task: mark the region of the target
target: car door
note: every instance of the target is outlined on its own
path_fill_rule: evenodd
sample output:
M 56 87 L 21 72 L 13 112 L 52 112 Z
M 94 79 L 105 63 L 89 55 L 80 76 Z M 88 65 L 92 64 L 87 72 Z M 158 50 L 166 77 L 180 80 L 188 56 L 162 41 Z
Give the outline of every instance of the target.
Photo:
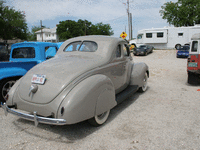
M 122 82 L 123 86 L 124 86 L 126 87 L 129 83 L 130 79 L 132 64 L 132 57 L 130 56 L 130 52 L 129 48 L 127 44 L 123 44 L 123 51 L 122 49 L 123 53 L 123 58 L 122 62 L 123 70 L 122 69 L 123 75 L 123 84 Z
M 132 57 L 130 57 L 130 53 L 128 45 L 124 44 L 125 43 L 121 43 L 118 46 L 117 50 L 116 48 L 116 57 L 113 59 L 112 64 L 115 66 L 110 70 L 112 70 L 112 74 L 114 78 L 114 82 L 113 82 L 116 88 L 116 93 L 120 92 L 120 91 L 124 90 L 129 83 L 130 79 L 131 70 L 132 62 L 131 64 Z M 120 52 L 121 54 L 118 53 Z

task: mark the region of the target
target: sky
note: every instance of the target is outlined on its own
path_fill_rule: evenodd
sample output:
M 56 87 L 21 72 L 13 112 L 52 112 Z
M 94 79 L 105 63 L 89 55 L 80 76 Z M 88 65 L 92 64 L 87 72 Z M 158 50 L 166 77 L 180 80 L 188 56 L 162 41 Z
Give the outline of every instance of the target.
M 12 7 L 16 10 L 25 12 L 26 19 L 30 32 L 33 25 L 34 26 L 40 26 L 40 20 L 42 20 L 42 24 L 47 27 L 52 28 L 59 24 L 59 21 L 72 20 L 76 21 L 80 19 L 84 20 L 86 19 L 94 24 L 102 22 L 104 24 L 109 24 L 114 32 L 114 37 L 119 37 L 122 32 L 126 32 L 128 35 L 128 29 L 127 0 L 6 0 L 6 5 Z M 129 0 L 129 12 L 132 13 L 132 23 L 133 37 L 136 37 L 139 30 L 151 28 L 161 28 L 165 26 L 169 26 L 166 20 L 163 20 L 161 14 L 160 16 L 159 10 L 161 10 L 161 6 L 165 3 L 170 1 L 177 2 L 177 0 Z

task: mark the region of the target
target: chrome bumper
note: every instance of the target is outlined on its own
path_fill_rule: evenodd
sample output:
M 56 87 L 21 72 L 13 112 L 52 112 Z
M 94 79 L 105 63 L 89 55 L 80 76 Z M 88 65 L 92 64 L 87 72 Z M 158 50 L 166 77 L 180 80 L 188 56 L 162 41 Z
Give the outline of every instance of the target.
M 34 125 L 37 126 L 39 122 L 40 123 L 41 123 L 53 125 L 64 125 L 66 124 L 66 120 L 64 119 L 59 119 L 51 118 L 41 117 L 36 115 L 37 112 L 35 110 L 34 115 L 27 114 L 19 112 L 9 108 L 6 104 L 5 102 L 2 106 L 1 104 L 1 106 L 4 110 L 6 117 L 8 113 L 10 113 L 24 119 L 32 121 L 36 124 Z

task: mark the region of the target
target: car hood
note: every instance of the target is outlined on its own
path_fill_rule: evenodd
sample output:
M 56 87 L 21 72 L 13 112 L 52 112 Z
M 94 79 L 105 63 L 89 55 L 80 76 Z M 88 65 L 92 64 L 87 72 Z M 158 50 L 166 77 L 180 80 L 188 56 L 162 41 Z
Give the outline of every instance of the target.
M 179 50 L 178 53 L 189 53 L 189 51 L 185 50 Z
M 145 51 L 147 49 L 141 48 L 137 48 L 136 51 Z
M 59 55 L 52 59 L 44 62 L 36 66 L 29 71 L 27 73 L 23 78 L 20 83 L 18 93 L 21 99 L 28 101 L 33 103 L 44 104 L 51 102 L 61 91 L 71 83 L 78 77 L 83 74 L 97 67 L 102 65 L 106 62 L 101 56 L 91 55 L 90 56 L 84 55 L 82 56 L 78 55 L 74 55 L 70 54 L 72 55 L 65 55 L 63 56 Z M 31 80 L 34 74 L 46 75 L 46 80 L 44 84 L 42 85 L 36 84 L 38 88 L 36 92 L 34 93 L 30 93 L 29 94 L 31 85 L 32 85 Z

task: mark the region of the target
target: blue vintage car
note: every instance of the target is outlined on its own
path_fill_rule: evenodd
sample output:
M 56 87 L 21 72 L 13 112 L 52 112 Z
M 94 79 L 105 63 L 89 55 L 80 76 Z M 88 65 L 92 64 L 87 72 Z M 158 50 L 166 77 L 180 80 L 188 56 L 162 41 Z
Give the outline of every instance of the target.
M 182 46 L 178 49 L 176 57 L 178 58 L 182 57 L 180 58 L 187 58 L 189 56 L 189 52 L 190 46 L 188 45 L 184 45 L 186 46 Z
M 54 56 L 62 43 L 56 44 L 58 43 L 42 42 L 23 42 L 21 43 L 17 43 L 12 45 L 11 48 L 10 57 L 8 62 L 0 62 L 0 102 L 4 102 L 7 94 L 10 89 L 18 79 L 25 75 L 27 71 L 31 69 L 34 66 Z

